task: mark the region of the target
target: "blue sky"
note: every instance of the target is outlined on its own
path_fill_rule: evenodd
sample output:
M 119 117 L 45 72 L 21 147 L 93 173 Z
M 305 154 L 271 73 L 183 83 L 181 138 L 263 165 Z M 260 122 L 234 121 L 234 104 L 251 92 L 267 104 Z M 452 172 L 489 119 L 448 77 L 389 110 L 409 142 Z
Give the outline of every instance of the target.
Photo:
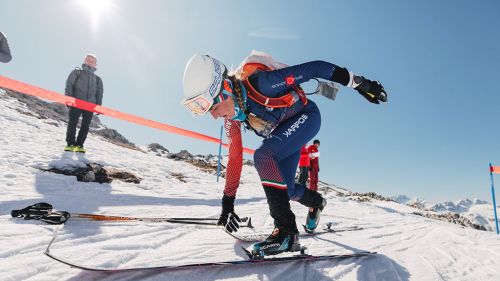
M 357 191 L 372 191 L 385 195 L 405 194 L 436 201 L 475 197 L 490 200 L 488 161 L 500 166 L 500 93 L 497 87 L 500 71 L 497 65 L 500 61 L 500 3 L 496 1 L 350 1 L 144 1 L 121 0 L 110 1 L 109 7 L 98 13 L 85 6 L 82 1 L 56 0 L 46 1 L 19 0 L 2 2 L 0 12 L 0 28 L 8 37 L 13 57 L 12 63 L 0 65 L 0 74 L 62 93 L 66 77 L 73 68 L 80 65 L 86 52 L 98 55 L 98 72 L 104 82 L 104 105 L 115 109 L 213 136 L 218 136 L 221 123 L 208 117 L 195 118 L 180 105 L 182 94 L 182 76 L 186 62 L 195 53 L 211 54 L 229 66 L 235 66 L 254 49 L 267 52 L 282 63 L 295 64 L 317 59 L 329 61 L 371 79 L 380 80 L 389 94 L 389 103 L 377 106 L 368 103 L 352 89 L 342 88 L 335 102 L 319 97 L 312 97 L 322 111 L 322 128 L 317 138 L 321 139 L 320 179 Z M 217 146 L 104 117 L 103 121 L 139 145 L 158 142 L 174 152 L 184 148 L 194 153 L 217 154 Z M 244 136 L 244 146 L 256 148 L 261 140 L 248 131 Z

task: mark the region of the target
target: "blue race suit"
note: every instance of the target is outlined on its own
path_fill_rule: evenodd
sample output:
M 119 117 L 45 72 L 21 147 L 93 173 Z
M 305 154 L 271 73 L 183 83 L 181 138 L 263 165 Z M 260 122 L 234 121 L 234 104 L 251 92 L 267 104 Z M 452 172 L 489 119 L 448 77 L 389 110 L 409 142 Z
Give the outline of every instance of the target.
M 246 102 L 246 111 L 274 124 L 274 128 L 270 134 L 266 135 L 260 147 L 255 151 L 254 158 L 255 165 L 263 185 L 279 189 L 286 189 L 290 199 L 297 201 L 301 199 L 306 187 L 302 184 L 296 184 L 294 179 L 300 156 L 300 150 L 301 146 L 311 140 L 319 131 L 321 124 L 321 118 L 319 110 L 315 103 L 309 99 L 306 106 L 300 99 L 290 107 L 280 108 L 268 108 L 248 98 Z M 313 61 L 272 71 L 256 72 L 249 77 L 249 81 L 254 88 L 263 95 L 269 97 L 280 97 L 293 90 L 293 85 L 298 85 L 313 78 L 331 80 L 334 72 L 339 66 L 323 61 Z M 232 169 L 231 158 L 231 146 L 226 182 L 225 195 L 234 196 L 238 187 L 240 171 L 235 173 L 230 172 L 239 168 Z M 226 121 L 226 130 L 231 143 L 232 131 L 236 134 L 241 134 L 239 130 L 234 130 L 234 126 L 229 126 Z M 239 148 L 233 151 L 241 152 Z M 263 135 L 256 131 L 257 135 Z

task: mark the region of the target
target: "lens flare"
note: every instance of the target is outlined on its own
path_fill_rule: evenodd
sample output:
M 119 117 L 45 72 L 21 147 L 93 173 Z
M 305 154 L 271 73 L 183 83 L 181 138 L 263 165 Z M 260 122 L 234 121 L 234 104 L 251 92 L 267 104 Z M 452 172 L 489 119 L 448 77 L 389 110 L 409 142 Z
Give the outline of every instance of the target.
M 91 18 L 91 24 L 94 29 L 98 29 L 100 18 L 104 15 L 110 13 L 116 6 L 113 0 L 79 0 L 79 5 L 88 12 Z

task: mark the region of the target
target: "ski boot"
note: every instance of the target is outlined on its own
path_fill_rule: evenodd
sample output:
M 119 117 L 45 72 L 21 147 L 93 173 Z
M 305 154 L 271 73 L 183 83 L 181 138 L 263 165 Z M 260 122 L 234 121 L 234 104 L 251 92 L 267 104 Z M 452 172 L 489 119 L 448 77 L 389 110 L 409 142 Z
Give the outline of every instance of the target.
M 325 206 L 326 206 L 327 202 L 325 199 L 323 199 L 321 205 L 317 207 L 309 207 L 309 211 L 306 219 L 306 223 L 304 226 L 304 230 L 308 233 L 314 233 L 314 232 L 317 227 L 319 223 L 321 213 Z
M 86 153 L 86 151 L 82 146 L 76 145 L 75 147 L 74 145 L 74 150 L 72 151 L 79 153 Z
M 74 146 L 72 145 L 67 145 L 64 149 L 64 151 L 69 152 L 73 152 L 74 150 Z
M 300 251 L 303 253 L 306 247 L 302 247 L 299 243 L 299 237 L 298 233 L 288 233 L 285 229 L 280 227 L 276 227 L 268 238 L 262 242 L 257 243 L 252 246 L 252 251 L 247 251 L 247 253 L 251 259 L 262 259 L 269 255 L 274 255 L 279 254 L 285 252 L 293 252 Z

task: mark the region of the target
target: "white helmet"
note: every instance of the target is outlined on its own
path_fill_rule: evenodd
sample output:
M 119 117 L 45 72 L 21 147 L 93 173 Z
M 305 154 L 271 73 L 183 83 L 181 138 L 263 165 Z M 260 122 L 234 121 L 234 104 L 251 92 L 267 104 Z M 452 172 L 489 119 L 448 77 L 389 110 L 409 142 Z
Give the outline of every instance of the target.
M 221 93 L 223 80 L 227 74 L 227 68 L 219 61 L 207 55 L 194 55 L 188 62 L 184 73 L 183 80 L 184 98 L 182 102 L 183 105 L 195 114 L 202 115 L 209 111 L 214 103 L 214 99 Z

